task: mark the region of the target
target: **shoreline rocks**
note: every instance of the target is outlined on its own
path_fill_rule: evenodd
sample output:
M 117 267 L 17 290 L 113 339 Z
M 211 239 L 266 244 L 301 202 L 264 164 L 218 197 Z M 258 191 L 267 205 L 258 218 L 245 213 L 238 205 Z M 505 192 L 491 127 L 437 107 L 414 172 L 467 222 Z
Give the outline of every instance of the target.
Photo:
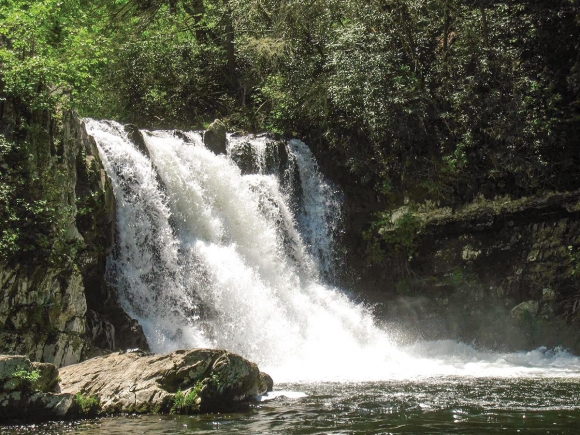
M 140 350 L 124 353 L 115 353 L 90 359 L 83 362 L 58 369 L 52 364 L 31 363 L 27 357 L 0 355 L 0 423 L 20 420 L 33 421 L 58 420 L 121 413 L 167 413 L 186 414 L 227 411 L 243 408 L 258 396 L 272 390 L 273 383 L 269 375 L 261 372 L 255 364 L 238 355 L 223 350 L 211 349 L 177 350 L 167 355 L 151 354 Z

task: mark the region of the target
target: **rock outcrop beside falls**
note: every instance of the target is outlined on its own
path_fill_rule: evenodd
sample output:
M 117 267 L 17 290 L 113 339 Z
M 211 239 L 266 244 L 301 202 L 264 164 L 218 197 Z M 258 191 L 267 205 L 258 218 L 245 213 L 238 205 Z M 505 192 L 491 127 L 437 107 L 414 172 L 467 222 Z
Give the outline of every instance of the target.
M 473 203 L 455 211 L 443 208 L 413 212 L 413 231 L 408 232 L 408 241 L 413 250 L 411 256 L 399 260 L 391 259 L 390 267 L 374 271 L 374 293 L 369 295 L 384 308 L 380 315 L 402 329 L 416 332 L 429 339 L 445 338 L 465 340 L 490 348 L 521 349 L 562 346 L 580 354 L 580 207 L 580 191 L 545 194 L 517 200 L 501 199 Z M 385 229 L 386 234 L 397 232 L 397 224 Z M 399 211 L 398 216 L 403 216 L 408 209 Z
M 234 409 L 246 404 L 259 395 L 272 390 L 272 380 L 267 374 L 261 373 L 255 364 L 237 355 L 223 350 L 209 349 L 177 350 L 168 355 L 154 355 L 140 351 L 125 353 L 116 353 L 95 358 L 57 370 L 54 365 L 33 363 L 23 356 L 0 356 L 0 421 L 64 419 L 118 413 L 181 413 L 214 412 Z M 30 373 L 38 373 L 37 381 L 31 381 Z
M 122 310 L 117 300 L 116 292 L 104 282 L 106 259 L 113 247 L 115 231 L 115 202 L 110 181 L 101 162 L 95 141 L 88 135 L 82 122 L 73 113 L 67 112 L 56 115 L 45 112 L 33 113 L 8 99 L 0 102 L 0 135 L 15 146 L 24 156 L 1 182 L 16 185 L 19 179 L 30 183 L 17 200 L 36 207 L 16 229 L 19 235 L 16 244 L 22 246 L 21 253 L 0 256 L 0 352 L 26 355 L 33 360 L 53 363 L 58 367 L 75 363 L 106 350 L 133 347 L 147 348 L 147 343 L 139 325 Z M 16 214 L 7 207 L 2 212 Z M 50 219 L 41 220 L 51 210 Z M 45 210 L 39 209 L 38 204 L 44 204 Z

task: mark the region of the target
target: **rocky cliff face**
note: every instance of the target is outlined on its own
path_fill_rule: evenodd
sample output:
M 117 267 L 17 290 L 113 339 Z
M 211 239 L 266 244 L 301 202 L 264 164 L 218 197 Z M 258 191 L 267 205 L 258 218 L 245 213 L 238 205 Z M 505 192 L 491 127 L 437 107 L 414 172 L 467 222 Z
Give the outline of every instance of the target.
M 49 362 L 62 366 L 77 362 L 104 349 L 109 350 L 130 347 L 148 347 L 139 325 L 125 314 L 118 304 L 115 292 L 103 280 L 106 258 L 114 243 L 115 203 L 110 182 L 102 166 L 94 140 L 88 136 L 81 121 L 72 113 L 53 115 L 44 112 L 30 113 L 11 100 L 3 101 L 0 113 L 0 133 L 20 150 L 22 156 L 18 162 L 5 161 L 2 168 L 12 172 L 12 179 L 17 179 L 21 173 L 27 184 L 19 193 L 23 197 L 15 200 L 26 203 L 28 208 L 41 207 L 27 214 L 18 209 L 12 213 L 19 219 L 17 228 L 21 245 L 4 254 L 0 262 L 0 352 L 26 354 L 33 360 Z M 6 232 L 10 228 L 4 221 L 2 230 Z M 29 191 L 31 198 L 25 198 Z
M 580 191 L 548 194 L 517 200 L 480 201 L 454 211 L 447 209 L 416 210 L 412 213 L 407 207 L 391 214 L 393 224 L 384 228 L 383 237 L 399 243 L 399 253 L 383 261 L 390 268 L 374 267 L 367 270 L 367 287 L 375 289 L 369 295 L 380 303 L 378 311 L 383 319 L 426 338 L 445 338 L 460 339 L 487 347 L 505 349 L 563 346 L 580 353 L 580 230 Z M 413 220 L 406 228 L 396 222 L 402 219 Z

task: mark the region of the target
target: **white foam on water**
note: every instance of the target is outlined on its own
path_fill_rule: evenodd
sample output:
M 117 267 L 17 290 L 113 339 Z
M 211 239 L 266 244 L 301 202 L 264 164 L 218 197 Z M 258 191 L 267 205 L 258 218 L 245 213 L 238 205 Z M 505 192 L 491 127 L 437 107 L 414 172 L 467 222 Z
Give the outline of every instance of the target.
M 303 392 L 293 391 L 279 390 L 277 391 L 273 391 L 261 396 L 257 396 L 257 400 L 260 402 L 270 401 L 281 397 L 289 399 L 299 399 L 304 398 L 309 396 Z
M 86 119 L 88 132 L 95 137 L 107 171 L 112 180 L 117 201 L 118 244 L 109 261 L 107 279 L 117 287 L 123 307 L 142 324 L 153 352 L 163 352 L 192 347 L 219 347 L 238 353 L 255 362 L 278 382 L 309 381 L 366 381 L 439 376 L 580 376 L 580 359 L 562 350 L 539 349 L 531 352 L 511 353 L 484 352 L 454 341 L 436 341 L 398 347 L 389 332 L 377 327 L 368 309 L 350 301 L 340 290 L 324 283 L 322 278 L 332 272 L 334 240 L 340 222 L 340 202 L 336 190 L 323 178 L 309 149 L 302 142 L 293 140 L 286 143 L 289 160 L 298 167 L 301 198 L 294 198 L 283 176 L 266 172 L 265 138 L 244 138 L 260 156 L 257 173 L 244 175 L 228 156 L 216 155 L 204 147 L 199 133 L 177 135 L 170 131 L 143 132 L 150 160 L 130 141 L 121 124 Z

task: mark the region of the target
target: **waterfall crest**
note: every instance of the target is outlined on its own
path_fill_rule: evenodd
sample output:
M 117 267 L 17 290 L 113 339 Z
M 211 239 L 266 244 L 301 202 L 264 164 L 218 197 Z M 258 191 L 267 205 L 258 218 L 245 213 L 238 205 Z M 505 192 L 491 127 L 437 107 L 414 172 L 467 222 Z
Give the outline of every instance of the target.
M 142 131 L 147 150 L 140 150 L 129 138 L 122 125 L 111 121 L 98 121 L 86 119 L 87 131 L 96 139 L 105 167 L 112 180 L 117 201 L 118 238 L 116 248 L 108 263 L 107 280 L 116 286 L 124 309 L 141 323 L 152 349 L 157 352 L 196 347 L 221 347 L 240 354 L 256 362 L 278 381 L 304 379 L 325 380 L 363 380 L 440 374 L 455 374 L 490 367 L 494 376 L 552 367 L 555 360 L 560 362 L 559 369 L 567 372 L 580 368 L 578 359 L 564 352 L 531 354 L 525 365 L 509 363 L 520 359 L 498 354 L 478 352 L 459 343 L 445 342 L 427 348 L 419 346 L 403 349 L 394 345 L 390 334 L 375 325 L 372 316 L 364 306 L 352 303 L 343 293 L 330 285 L 336 264 L 334 243 L 340 228 L 341 194 L 323 178 L 309 148 L 299 140 L 279 141 L 266 137 L 228 136 L 228 155 L 216 155 L 204 146 L 200 134 L 194 132 Z

